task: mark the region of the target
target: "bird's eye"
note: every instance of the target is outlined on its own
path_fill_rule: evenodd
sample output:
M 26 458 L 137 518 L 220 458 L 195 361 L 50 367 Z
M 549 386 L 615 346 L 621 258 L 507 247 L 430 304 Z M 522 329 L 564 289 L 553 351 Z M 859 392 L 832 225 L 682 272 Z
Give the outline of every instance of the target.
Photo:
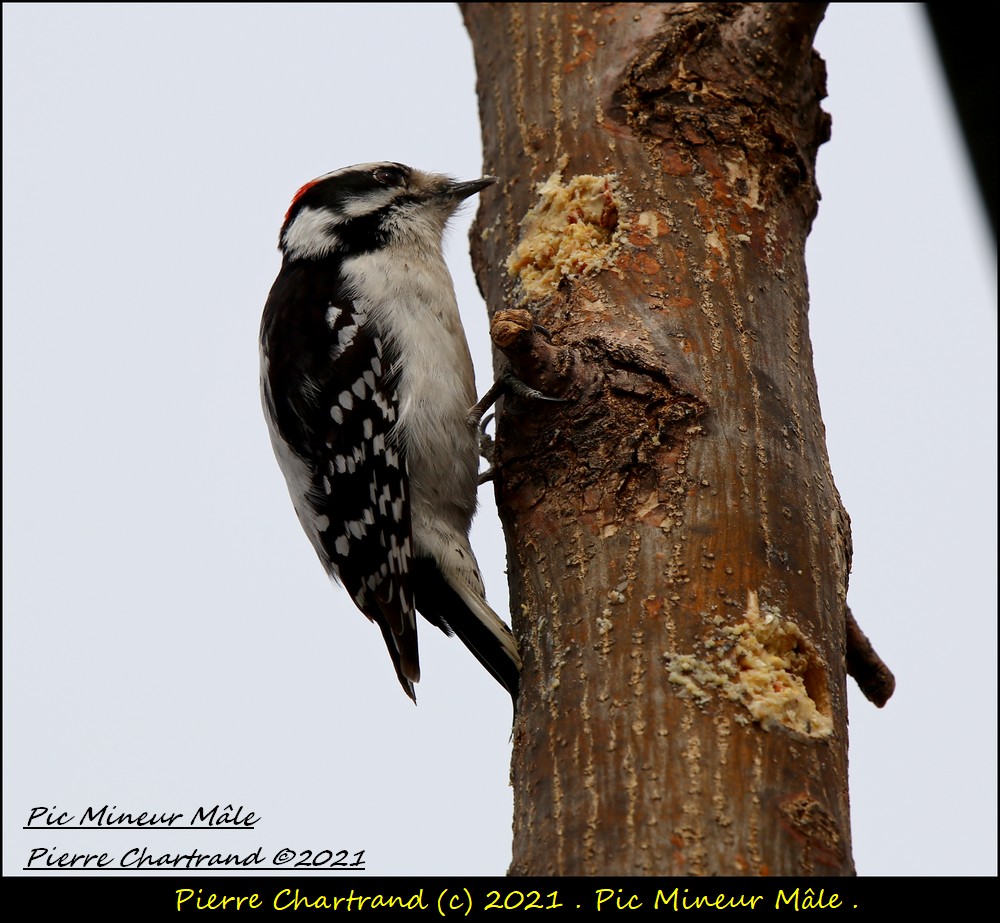
M 405 178 L 403 174 L 399 169 L 384 167 L 374 170 L 372 175 L 376 182 L 386 186 L 393 187 L 402 186 L 405 182 Z

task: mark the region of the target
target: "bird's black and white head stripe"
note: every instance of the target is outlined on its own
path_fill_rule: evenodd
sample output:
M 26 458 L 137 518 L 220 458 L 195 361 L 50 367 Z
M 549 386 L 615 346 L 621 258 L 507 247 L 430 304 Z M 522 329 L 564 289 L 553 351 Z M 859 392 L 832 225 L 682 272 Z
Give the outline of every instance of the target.
M 278 244 L 286 255 L 299 259 L 323 257 L 333 252 L 357 254 L 389 246 L 396 238 L 417 234 L 440 237 L 447 220 L 462 200 L 493 182 L 492 177 L 460 184 L 443 175 L 424 173 L 401 164 L 388 162 L 357 165 L 327 174 L 304 185 L 298 190 L 286 214 Z

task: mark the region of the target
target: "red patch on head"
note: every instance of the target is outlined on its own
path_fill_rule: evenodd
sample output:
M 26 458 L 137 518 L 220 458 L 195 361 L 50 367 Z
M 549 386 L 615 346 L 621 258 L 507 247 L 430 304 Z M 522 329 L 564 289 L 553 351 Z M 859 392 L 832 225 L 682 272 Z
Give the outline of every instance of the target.
M 316 179 L 305 184 L 299 188 L 293 197 L 285 216 L 284 220 L 287 222 L 293 209 L 302 196 L 320 181 Z

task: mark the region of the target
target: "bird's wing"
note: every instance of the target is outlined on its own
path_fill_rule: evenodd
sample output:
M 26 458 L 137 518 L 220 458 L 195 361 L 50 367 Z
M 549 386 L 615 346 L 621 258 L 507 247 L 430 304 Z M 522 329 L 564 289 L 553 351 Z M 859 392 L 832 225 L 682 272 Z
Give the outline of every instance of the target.
M 264 402 L 276 448 L 298 516 L 328 571 L 342 583 L 363 613 L 380 627 L 403 690 L 415 700 L 414 683 L 420 678 L 411 566 L 413 551 L 405 449 L 392 435 L 400 410 L 392 344 L 341 294 L 331 298 L 299 289 L 299 298 L 272 294 L 267 307 L 275 306 L 271 317 L 266 306 L 262 332 L 262 353 Z M 330 342 L 326 351 L 315 348 L 320 336 Z M 281 442 L 294 457 L 283 460 Z

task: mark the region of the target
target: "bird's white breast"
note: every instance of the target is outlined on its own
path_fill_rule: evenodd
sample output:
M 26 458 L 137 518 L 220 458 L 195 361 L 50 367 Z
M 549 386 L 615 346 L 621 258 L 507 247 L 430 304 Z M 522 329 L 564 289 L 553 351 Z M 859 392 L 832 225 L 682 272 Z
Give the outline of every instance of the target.
M 456 525 L 465 533 L 475 507 L 478 457 L 475 435 L 467 422 L 467 413 L 476 400 L 473 368 L 449 273 L 438 248 L 413 243 L 351 257 L 344 261 L 343 274 L 357 306 L 394 346 L 398 360 L 400 409 L 397 435 L 406 446 L 415 524 L 425 505 L 452 510 Z

